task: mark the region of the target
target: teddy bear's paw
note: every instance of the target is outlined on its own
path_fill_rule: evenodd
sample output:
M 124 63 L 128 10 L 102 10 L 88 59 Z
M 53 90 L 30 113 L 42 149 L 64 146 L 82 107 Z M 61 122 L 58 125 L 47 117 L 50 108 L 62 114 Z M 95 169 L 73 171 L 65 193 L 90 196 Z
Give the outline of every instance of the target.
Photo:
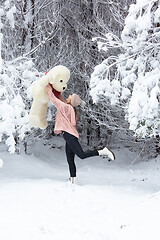
M 48 125 L 46 121 L 44 122 L 40 122 L 40 127 L 41 129 L 45 129 Z
M 36 127 L 35 128 L 40 126 L 40 120 L 38 116 L 33 114 L 30 114 L 29 119 L 30 123 L 32 127 Z

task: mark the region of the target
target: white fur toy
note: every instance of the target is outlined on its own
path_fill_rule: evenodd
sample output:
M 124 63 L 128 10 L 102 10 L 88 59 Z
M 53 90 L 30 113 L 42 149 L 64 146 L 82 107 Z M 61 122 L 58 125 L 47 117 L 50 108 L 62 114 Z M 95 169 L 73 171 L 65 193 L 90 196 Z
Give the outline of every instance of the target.
M 29 116 L 30 123 L 32 127 L 44 129 L 47 127 L 46 115 L 47 107 L 49 100 L 48 96 L 45 89 L 48 84 L 50 84 L 56 97 L 57 97 L 61 100 L 64 101 L 63 97 L 62 97 L 61 93 L 66 90 L 67 86 L 67 83 L 70 77 L 70 73 L 69 69 L 64 66 L 60 65 L 53 67 L 48 73 L 33 84 L 32 91 L 33 102 L 31 108 Z

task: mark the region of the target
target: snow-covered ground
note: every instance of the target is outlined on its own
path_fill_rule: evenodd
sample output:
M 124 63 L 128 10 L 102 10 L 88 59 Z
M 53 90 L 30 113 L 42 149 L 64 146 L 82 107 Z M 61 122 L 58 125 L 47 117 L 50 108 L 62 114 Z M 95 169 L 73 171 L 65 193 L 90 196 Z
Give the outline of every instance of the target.
M 22 153 L 19 155 L 11 155 L 1 148 L 0 157 L 1 161 L 0 176 L 0 239 L 3 240 L 104 240 L 160 240 L 160 234 L 160 158 L 147 162 L 140 160 L 134 152 L 134 154 L 125 148 L 115 152 L 117 158 L 115 162 L 109 162 L 104 159 L 97 157 L 84 160 L 76 159 L 77 167 L 77 185 L 72 185 L 66 181 L 68 177 L 68 168 L 65 157 L 64 149 L 49 149 L 49 146 L 43 146 L 38 143 L 34 150 L 34 154 L 30 155 L 26 155 Z

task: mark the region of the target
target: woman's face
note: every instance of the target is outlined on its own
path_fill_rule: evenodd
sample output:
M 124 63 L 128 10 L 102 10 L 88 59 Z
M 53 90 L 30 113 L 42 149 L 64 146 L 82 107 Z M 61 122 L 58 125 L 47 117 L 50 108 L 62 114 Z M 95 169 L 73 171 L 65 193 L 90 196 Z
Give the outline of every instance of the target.
M 68 95 L 70 96 L 66 99 L 66 101 L 68 104 L 71 103 L 71 99 L 72 95 Z

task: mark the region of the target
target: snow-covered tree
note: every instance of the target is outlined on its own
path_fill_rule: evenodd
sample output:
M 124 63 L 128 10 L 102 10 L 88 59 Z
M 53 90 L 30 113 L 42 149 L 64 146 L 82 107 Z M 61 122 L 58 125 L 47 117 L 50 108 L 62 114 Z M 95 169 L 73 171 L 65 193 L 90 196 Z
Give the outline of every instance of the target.
M 156 0 L 137 0 L 136 4 L 131 5 L 125 21 L 125 25 L 121 35 L 121 40 L 117 39 L 117 37 L 112 34 L 108 34 L 102 39 L 97 39 L 100 49 L 107 50 L 111 47 L 117 47 L 121 49 L 122 53 L 117 56 L 111 56 L 103 61 L 102 63 L 95 67 L 95 69 L 91 77 L 90 84 L 91 89 L 90 93 L 95 103 L 97 103 L 101 95 L 106 97 L 111 103 L 125 108 L 126 118 L 129 122 L 131 131 L 132 129 L 138 137 L 156 136 L 160 134 L 160 52 L 159 54 L 160 46 L 159 40 L 160 38 L 160 1 Z
M 4 42 L 7 38 L 3 36 L 7 29 L 12 31 L 14 28 L 14 16 L 16 8 L 12 1 L 4 1 L 4 3 L 0 9 L 0 142 L 5 142 L 11 154 L 16 150 L 16 144 L 23 140 L 25 136 L 25 132 L 30 130 L 30 127 L 28 119 L 28 115 L 30 103 L 31 96 L 28 89 L 30 89 L 31 83 L 37 79 L 40 75 L 33 64 L 32 60 L 22 57 L 16 58 L 10 61 L 6 61 L 5 57 L 7 53 L 3 48 L 7 47 L 8 42 Z
M 26 59 L 20 58 L 12 62 L 3 62 L 3 66 L 2 71 L 0 74 L 0 142 L 4 142 L 8 147 L 9 153 L 14 153 L 16 149 L 16 145 L 24 139 L 25 133 L 30 131 L 31 129 L 29 124 L 29 120 L 28 115 L 30 106 L 31 94 L 31 86 L 32 82 L 36 80 L 40 75 L 38 71 L 36 70 L 32 61 Z

